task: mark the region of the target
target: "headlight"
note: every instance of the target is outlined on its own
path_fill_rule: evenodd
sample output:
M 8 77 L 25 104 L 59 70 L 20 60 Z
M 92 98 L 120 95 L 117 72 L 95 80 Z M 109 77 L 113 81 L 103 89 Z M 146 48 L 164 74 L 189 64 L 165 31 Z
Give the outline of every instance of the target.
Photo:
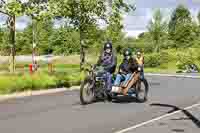
M 138 67 L 138 71 L 141 71 L 141 67 Z

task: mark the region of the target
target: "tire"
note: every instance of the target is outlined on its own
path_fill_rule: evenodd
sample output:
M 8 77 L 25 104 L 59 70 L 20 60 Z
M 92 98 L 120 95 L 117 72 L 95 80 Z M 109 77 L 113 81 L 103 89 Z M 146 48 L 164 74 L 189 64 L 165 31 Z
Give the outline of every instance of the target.
M 136 98 L 138 102 L 143 103 L 147 101 L 148 97 L 149 86 L 147 80 L 145 79 L 141 80 L 139 80 L 136 85 Z
M 85 78 L 85 80 L 81 83 L 80 92 L 80 100 L 82 105 L 84 105 L 92 103 L 95 99 L 95 97 L 93 85 L 93 80 L 89 77 Z

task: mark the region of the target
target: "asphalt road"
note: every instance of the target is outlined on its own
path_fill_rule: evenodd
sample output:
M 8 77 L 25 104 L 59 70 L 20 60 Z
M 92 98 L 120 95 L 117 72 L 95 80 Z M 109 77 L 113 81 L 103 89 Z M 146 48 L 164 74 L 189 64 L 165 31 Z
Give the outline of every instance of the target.
M 85 106 L 80 105 L 79 100 L 79 91 L 67 91 L 64 93 L 59 93 L 48 95 L 27 97 L 22 99 L 5 101 L 0 103 L 0 132 L 3 133 L 112 133 L 152 119 L 166 114 L 173 109 L 174 106 L 182 109 L 197 103 L 200 102 L 200 79 L 179 78 L 154 76 L 152 77 L 147 77 L 150 85 L 149 101 L 143 104 L 137 103 L 133 100 L 123 98 L 120 100 L 110 103 L 99 102 Z M 150 132 L 154 133 L 155 131 L 151 124 L 128 132 L 141 133 Z M 189 130 L 197 130 L 198 126 L 191 126 Z M 187 131 L 182 129 L 176 130 L 173 131 Z M 170 120 L 166 120 L 170 124 Z M 162 129 L 163 133 L 165 129 Z

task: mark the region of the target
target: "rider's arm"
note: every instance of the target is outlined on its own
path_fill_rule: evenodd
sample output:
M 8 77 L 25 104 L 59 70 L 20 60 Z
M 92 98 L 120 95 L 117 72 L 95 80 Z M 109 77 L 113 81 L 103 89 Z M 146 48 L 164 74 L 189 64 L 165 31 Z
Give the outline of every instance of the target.
M 107 71 L 111 71 L 111 69 L 113 69 L 117 64 L 117 58 L 113 53 L 112 61 L 113 62 L 109 65 L 103 68 Z

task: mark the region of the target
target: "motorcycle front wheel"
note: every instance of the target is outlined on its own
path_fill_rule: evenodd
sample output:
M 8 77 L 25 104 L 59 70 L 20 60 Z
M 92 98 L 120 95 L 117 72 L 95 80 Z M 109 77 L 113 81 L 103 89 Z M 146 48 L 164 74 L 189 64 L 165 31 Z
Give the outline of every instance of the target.
M 92 77 L 86 77 L 84 81 L 81 83 L 80 92 L 80 100 L 82 105 L 88 104 L 92 103 L 95 99 L 94 87 L 94 83 L 92 79 L 90 78 Z

